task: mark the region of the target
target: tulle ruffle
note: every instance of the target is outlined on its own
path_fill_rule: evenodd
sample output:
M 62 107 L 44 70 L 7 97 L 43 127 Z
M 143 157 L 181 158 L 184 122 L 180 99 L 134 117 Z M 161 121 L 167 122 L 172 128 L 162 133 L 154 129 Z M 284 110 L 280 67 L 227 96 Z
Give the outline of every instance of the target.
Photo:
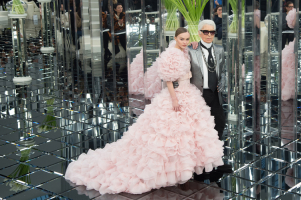
M 294 176 L 294 172 L 293 168 L 289 168 L 287 171 L 285 178 L 285 182 L 290 188 L 295 186 L 296 185 L 295 182 L 295 178 L 292 178 L 296 176 Z
M 157 58 L 158 61 L 153 62 L 152 66 L 148 68 L 144 75 L 143 62 L 143 50 L 135 57 L 130 65 L 129 72 L 129 93 L 137 95 L 144 94 L 146 99 L 153 99 L 154 95 L 160 92 L 162 88 L 161 78 L 158 73 L 158 68 L 159 62 L 161 66 L 165 64 L 160 58 Z M 175 49 L 176 41 L 172 40 L 169 45 L 165 52 L 173 51 L 176 51 L 178 56 L 178 60 L 185 60 L 190 59 L 188 53 L 188 47 L 182 51 Z M 165 53 L 160 56 L 166 62 L 171 61 L 174 63 L 173 60 L 168 53 Z M 182 75 L 184 75 L 187 70 L 187 64 L 189 63 L 184 61 L 186 68 L 185 72 L 179 73 L 175 72 L 177 77 L 175 80 Z M 171 67 L 169 66 L 163 67 L 163 69 L 167 68 Z M 146 76 L 146 82 L 143 80 Z
M 162 82 L 159 76 L 158 75 L 157 70 L 158 72 L 158 63 L 156 60 L 151 67 L 147 69 L 147 71 L 145 75 L 146 79 L 146 87 L 145 98 L 147 99 L 151 99 L 155 96 L 154 95 L 160 92 L 162 88 Z
M 286 101 L 281 101 L 281 140 L 283 144 L 284 148 L 286 148 L 292 151 L 293 151 L 294 143 L 292 143 L 291 142 L 294 140 L 294 101 L 291 99 Z M 291 143 L 290 145 L 287 143 Z
M 173 111 L 170 95 L 166 87 L 161 93 L 156 94 L 151 104 L 146 106 L 144 113 L 138 118 L 136 123 L 132 125 L 122 138 L 116 142 L 106 145 L 104 149 L 89 150 L 87 154 L 80 155 L 77 161 L 70 163 L 66 172 L 65 178 L 78 185 L 85 185 L 89 191 L 90 188 L 98 191 L 102 194 L 107 193 L 115 193 L 126 192 L 136 194 L 143 193 L 155 188 L 170 186 L 188 181 L 191 177 L 193 172 L 201 174 L 204 168 L 207 173 L 217 166 L 223 165 L 222 157 L 223 155 L 223 142 L 219 140 L 217 132 L 214 128 L 215 124 L 214 119 L 210 114 L 210 109 L 206 104 L 199 90 L 188 82 L 182 84 L 182 81 L 180 85 L 175 91 L 181 107 L 180 113 Z
M 295 39 L 294 41 L 289 43 L 282 51 L 282 80 L 281 84 L 282 88 L 281 94 L 282 98 L 281 100 L 286 101 L 289 99 L 291 99 L 295 98 L 295 58 L 294 49 Z
M 129 93 L 132 94 L 138 95 L 140 94 L 144 94 L 144 79 L 143 60 L 143 51 L 141 50 L 139 54 L 137 54 L 130 65 L 129 70 Z
M 188 58 L 185 53 L 179 49 L 172 47 L 166 51 L 162 53 L 161 57 L 157 58 L 158 66 L 158 73 L 160 78 L 165 81 L 175 81 L 190 72 L 190 60 L 186 58 Z
M 160 92 L 162 88 L 161 80 L 157 72 L 158 67 L 158 63 L 155 61 L 151 67 L 147 69 L 147 70 L 144 76 L 143 61 L 143 52 L 141 51 L 133 60 L 133 61 L 130 66 L 129 75 L 129 93 L 131 94 L 138 95 L 145 94 L 145 99 L 149 99 L 153 98 L 155 94 Z M 146 76 L 146 87 L 144 87 L 144 79 Z
M 296 9 L 294 8 L 290 11 L 289 11 L 286 17 L 286 19 L 288 27 L 293 29 L 295 25 L 296 16 L 297 12 L 296 14 Z

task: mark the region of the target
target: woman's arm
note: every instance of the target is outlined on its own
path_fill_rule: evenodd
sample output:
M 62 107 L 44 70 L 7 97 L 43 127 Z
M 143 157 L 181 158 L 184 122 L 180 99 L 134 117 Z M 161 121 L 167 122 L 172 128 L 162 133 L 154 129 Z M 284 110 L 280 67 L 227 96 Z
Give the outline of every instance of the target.
M 179 111 L 180 109 L 180 105 L 178 104 L 178 100 L 176 96 L 175 89 L 174 91 L 173 83 L 171 81 L 167 81 L 166 83 L 170 94 L 171 96 L 173 109 L 176 111 Z

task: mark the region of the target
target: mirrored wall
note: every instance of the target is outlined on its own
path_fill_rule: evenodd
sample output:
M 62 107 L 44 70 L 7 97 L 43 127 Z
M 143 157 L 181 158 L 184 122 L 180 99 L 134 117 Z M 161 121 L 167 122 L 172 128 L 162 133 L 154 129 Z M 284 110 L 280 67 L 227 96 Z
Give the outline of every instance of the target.
M 298 140 L 300 136 L 300 37 L 300 22 L 299 1 L 255 1 L 239 1 L 223 0 L 223 46 L 226 52 L 228 79 L 228 99 L 227 103 L 228 129 L 228 138 L 226 142 L 229 148 L 228 155 L 233 162 L 236 172 L 229 182 L 228 189 L 235 187 L 236 192 L 242 191 L 247 196 L 263 199 L 276 199 L 283 195 L 287 194 L 287 189 L 299 183 L 300 167 L 300 144 Z M 300 198 L 296 193 L 300 192 L 296 188 L 289 198 L 295 199 Z M 289 178 L 293 180 L 292 184 L 286 183 Z

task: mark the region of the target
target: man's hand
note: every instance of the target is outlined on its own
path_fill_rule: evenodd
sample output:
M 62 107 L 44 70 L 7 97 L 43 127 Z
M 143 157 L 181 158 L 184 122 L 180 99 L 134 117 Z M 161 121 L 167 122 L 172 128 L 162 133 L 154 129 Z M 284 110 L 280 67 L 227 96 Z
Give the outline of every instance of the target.
M 225 86 L 220 83 L 222 82 L 219 82 L 217 88 L 218 92 L 222 92 L 223 93 L 225 89 L 224 87 Z
M 191 46 L 192 44 L 193 49 L 197 49 L 198 45 L 198 42 L 192 42 L 188 45 Z
M 177 81 L 174 81 L 173 83 L 172 81 L 174 89 L 176 89 L 179 85 Z
M 218 1 L 216 0 L 215 3 L 217 5 L 219 5 Z

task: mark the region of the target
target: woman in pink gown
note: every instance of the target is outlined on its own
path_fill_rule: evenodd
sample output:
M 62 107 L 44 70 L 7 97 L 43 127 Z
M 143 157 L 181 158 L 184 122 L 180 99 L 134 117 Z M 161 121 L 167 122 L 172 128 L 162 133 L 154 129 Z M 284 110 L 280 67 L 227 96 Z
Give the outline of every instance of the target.
M 140 194 L 151 190 L 186 182 L 191 178 L 193 173 L 201 174 L 204 170 L 209 173 L 215 167 L 223 165 L 222 157 L 223 155 L 223 142 L 218 139 L 218 134 L 214 127 L 215 126 L 214 119 L 210 114 L 210 109 L 206 104 L 199 90 L 194 85 L 190 84 L 191 73 L 190 70 L 190 58 L 186 47 L 189 42 L 190 35 L 187 30 L 183 28 L 179 28 L 176 32 L 176 43 L 165 51 L 161 55 L 157 60 L 159 77 L 168 83 L 166 87 L 152 99 L 152 103 L 146 106 L 144 113 L 140 115 L 136 122 L 124 133 L 123 137 L 115 142 L 108 144 L 102 149 L 91 150 L 80 155 L 77 161 L 70 163 L 65 174 L 66 179 L 78 185 L 85 185 L 88 190 L 93 189 L 98 191 L 102 194 L 109 193 L 117 193 L 124 192 L 136 194 Z M 173 88 L 172 81 L 179 81 L 179 87 Z

